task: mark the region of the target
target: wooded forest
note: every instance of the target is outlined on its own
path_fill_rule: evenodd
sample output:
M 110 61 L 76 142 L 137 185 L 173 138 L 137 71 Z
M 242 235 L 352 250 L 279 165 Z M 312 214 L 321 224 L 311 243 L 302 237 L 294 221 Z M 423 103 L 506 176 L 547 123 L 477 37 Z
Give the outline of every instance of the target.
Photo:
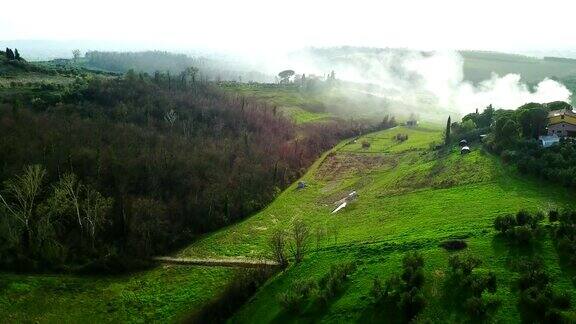
M 334 119 L 319 124 L 297 125 L 266 104 L 223 93 L 208 83 L 196 82 L 190 74 L 183 73 L 175 78 L 163 72 L 151 76 L 130 71 L 122 78 L 95 78 L 57 89 L 61 94 L 55 98 L 25 98 L 0 106 L 0 154 L 3 158 L 0 170 L 1 193 L 0 212 L 8 214 L 0 226 L 0 259 L 2 268 L 33 269 L 52 269 L 120 271 L 143 265 L 146 256 L 164 253 L 192 240 L 199 235 L 239 220 L 262 208 L 299 176 L 319 155 L 342 139 L 372 130 L 392 126 Z

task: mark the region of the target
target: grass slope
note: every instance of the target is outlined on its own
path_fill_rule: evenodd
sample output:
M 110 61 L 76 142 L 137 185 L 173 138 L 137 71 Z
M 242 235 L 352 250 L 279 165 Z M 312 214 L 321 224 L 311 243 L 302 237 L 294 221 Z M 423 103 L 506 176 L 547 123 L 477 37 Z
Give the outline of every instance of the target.
M 350 119 L 351 115 L 355 119 L 369 118 L 374 119 L 379 119 L 383 117 L 383 113 L 388 113 L 396 116 L 409 117 L 402 112 L 398 114 L 392 108 L 388 100 L 349 88 L 349 84 L 343 83 L 328 87 L 321 87 L 310 89 L 304 88 L 297 84 L 284 85 L 270 84 L 243 84 L 230 82 L 221 84 L 223 89 L 234 94 L 251 98 L 264 102 L 277 109 L 298 124 L 314 122 L 320 122 L 336 118 Z
M 317 241 L 313 238 L 313 251 L 301 264 L 292 266 L 269 282 L 236 316 L 231 322 L 302 322 L 313 321 L 342 322 L 369 322 L 384 316 L 371 308 L 368 295 L 373 280 L 377 275 L 384 279 L 399 271 L 401 257 L 405 251 L 418 250 L 425 255 L 427 280 L 425 288 L 428 306 L 421 318 L 435 322 L 459 322 L 464 318 L 443 296 L 443 282 L 449 253 L 438 247 L 439 242 L 449 238 L 465 238 L 469 245 L 468 251 L 484 260 L 482 270 L 495 270 L 499 281 L 498 296 L 504 301 L 496 319 L 506 322 L 520 322 L 514 283 L 517 274 L 509 268 L 509 262 L 518 257 L 493 235 L 492 223 L 495 216 L 521 209 L 536 210 L 554 205 L 561 206 L 570 204 L 571 193 L 557 187 L 521 177 L 490 155 L 475 147 L 470 155 L 461 156 L 456 148 L 447 154 L 430 151 L 430 144 L 441 139 L 441 131 L 432 129 L 408 129 L 399 127 L 365 136 L 356 141 L 342 143 L 318 161 L 303 178 L 308 187 L 300 191 L 293 186 L 286 190 L 265 210 L 242 222 L 209 235 L 180 252 L 180 256 L 260 256 L 268 254 L 267 240 L 274 227 L 288 228 L 295 217 L 304 219 L 315 232 L 327 234 Z M 321 278 L 331 266 L 344 260 L 356 260 L 359 264 L 344 292 L 339 295 L 324 309 L 310 306 L 298 318 L 282 310 L 277 299 L 279 293 L 287 290 L 291 283 L 301 278 Z M 560 268 L 555 250 L 548 239 L 534 252 L 544 257 L 557 289 L 574 292 L 570 277 Z M 331 214 L 335 202 L 354 189 L 360 197 L 339 213 Z M 401 144 L 392 139 L 397 133 L 409 134 L 409 139 Z M 370 149 L 362 149 L 360 145 L 364 140 L 371 143 Z

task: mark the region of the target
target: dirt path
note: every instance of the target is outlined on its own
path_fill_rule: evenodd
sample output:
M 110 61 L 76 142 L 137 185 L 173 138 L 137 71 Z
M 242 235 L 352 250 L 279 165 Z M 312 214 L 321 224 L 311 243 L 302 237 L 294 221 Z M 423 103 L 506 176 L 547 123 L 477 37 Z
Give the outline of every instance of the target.
M 269 260 L 251 259 L 240 259 L 224 258 L 220 259 L 210 258 L 201 259 L 195 258 L 184 258 L 162 257 L 154 257 L 153 261 L 166 264 L 187 265 L 214 266 L 231 267 L 254 268 L 274 267 L 278 267 L 280 265 L 277 262 Z

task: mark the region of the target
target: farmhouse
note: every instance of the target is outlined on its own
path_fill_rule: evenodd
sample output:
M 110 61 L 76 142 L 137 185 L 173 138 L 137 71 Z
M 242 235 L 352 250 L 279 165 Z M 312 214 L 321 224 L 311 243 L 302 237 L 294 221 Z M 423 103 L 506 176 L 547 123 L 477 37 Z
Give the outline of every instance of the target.
M 555 110 L 548 113 L 548 135 L 556 135 L 560 137 L 576 137 L 576 114 L 570 109 L 563 109 L 559 110 Z

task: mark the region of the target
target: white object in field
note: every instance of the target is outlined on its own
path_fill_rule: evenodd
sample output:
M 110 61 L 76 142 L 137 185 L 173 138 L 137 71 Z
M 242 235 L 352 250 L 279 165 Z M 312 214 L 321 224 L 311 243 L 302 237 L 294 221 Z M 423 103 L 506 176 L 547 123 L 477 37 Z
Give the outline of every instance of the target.
M 332 211 L 332 215 L 333 214 L 346 207 L 347 206 L 347 202 L 345 200 L 343 203 L 339 205 L 336 209 Z
M 356 191 L 353 191 L 350 193 L 344 198 L 334 203 L 339 206 L 334 210 L 333 209 L 332 213 L 335 213 L 342 209 L 346 207 L 348 203 L 357 198 L 357 196 L 358 196 Z

